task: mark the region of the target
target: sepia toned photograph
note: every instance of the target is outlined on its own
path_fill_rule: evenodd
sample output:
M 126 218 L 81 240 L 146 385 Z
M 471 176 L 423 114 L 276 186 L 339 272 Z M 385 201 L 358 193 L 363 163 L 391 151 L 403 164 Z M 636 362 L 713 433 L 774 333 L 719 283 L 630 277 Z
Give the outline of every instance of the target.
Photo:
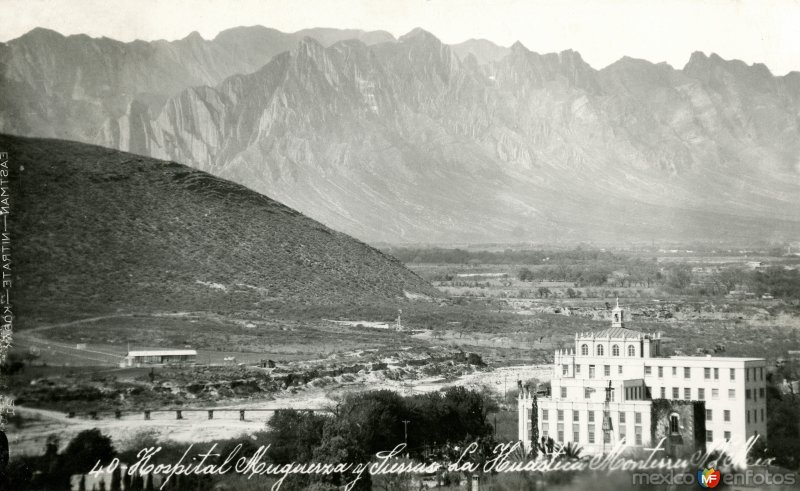
M 241 0 L 0 0 L 0 491 L 279 491 L 741 490 L 766 491 L 800 489 L 800 28 L 800 0 Z

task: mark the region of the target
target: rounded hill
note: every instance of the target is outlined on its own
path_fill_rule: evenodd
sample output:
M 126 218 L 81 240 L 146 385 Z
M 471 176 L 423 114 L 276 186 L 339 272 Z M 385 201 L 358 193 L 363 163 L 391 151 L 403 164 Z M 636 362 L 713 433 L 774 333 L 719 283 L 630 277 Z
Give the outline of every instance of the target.
M 352 304 L 437 296 L 436 290 L 394 258 L 344 234 L 335 231 L 274 200 L 247 188 L 182 165 L 74 142 L 0 135 L 0 148 L 8 153 L 12 176 L 13 207 L 11 217 L 14 251 L 15 304 L 23 328 L 31 316 L 44 320 L 73 313 L 166 310 L 254 310 L 285 302 L 301 305 Z

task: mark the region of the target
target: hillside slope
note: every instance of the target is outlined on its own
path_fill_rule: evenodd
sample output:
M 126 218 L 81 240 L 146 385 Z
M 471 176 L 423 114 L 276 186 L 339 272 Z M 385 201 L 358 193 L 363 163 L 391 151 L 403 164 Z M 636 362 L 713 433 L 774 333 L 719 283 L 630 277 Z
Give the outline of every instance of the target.
M 291 302 L 297 305 L 396 301 L 411 293 L 436 296 L 435 290 L 395 259 L 341 233 L 332 230 L 275 201 L 246 188 L 181 165 L 74 142 L 13 137 L 0 134 L 0 148 L 9 153 L 13 169 L 24 168 L 12 184 L 15 198 L 12 218 L 16 312 L 25 327 L 31 320 L 78 312 L 95 312 L 169 310 L 257 310 L 279 302 Z

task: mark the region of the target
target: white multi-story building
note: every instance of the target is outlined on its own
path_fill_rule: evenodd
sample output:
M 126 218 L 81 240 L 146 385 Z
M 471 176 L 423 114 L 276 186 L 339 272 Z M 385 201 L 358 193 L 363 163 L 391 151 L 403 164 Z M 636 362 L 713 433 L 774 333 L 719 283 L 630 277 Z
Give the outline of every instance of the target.
M 612 327 L 606 330 L 576 334 L 574 348 L 555 351 L 550 397 L 536 399 L 537 413 L 533 415 L 534 395 L 527 391 L 521 391 L 519 402 L 519 437 L 529 449 L 534 434 L 560 443 L 575 442 L 587 453 L 604 452 L 624 437 L 627 444 L 633 446 L 647 446 L 664 435 L 684 436 L 713 446 L 727 441 L 740 444 L 757 433 L 760 439 L 766 438 L 766 376 L 764 359 L 702 356 L 661 356 L 661 333 L 648 334 L 625 328 L 623 311 L 618 304 L 612 312 Z M 703 404 L 692 404 L 685 401 L 699 401 Z M 658 400 L 670 401 L 663 404 L 659 403 L 653 404 Z M 532 431 L 534 423 L 539 431 Z

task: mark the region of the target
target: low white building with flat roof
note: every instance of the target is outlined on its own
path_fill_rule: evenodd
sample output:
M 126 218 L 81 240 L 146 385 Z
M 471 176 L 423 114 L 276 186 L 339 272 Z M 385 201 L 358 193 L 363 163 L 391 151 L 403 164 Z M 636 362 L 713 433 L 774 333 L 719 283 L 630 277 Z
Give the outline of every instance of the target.
M 575 334 L 575 347 L 555 352 L 550 397 L 536 399 L 532 391 L 520 391 L 518 412 L 519 438 L 530 449 L 533 439 L 550 438 L 560 443 L 574 442 L 584 448 L 586 453 L 602 453 L 624 437 L 628 445 L 646 447 L 666 436 L 676 445 L 688 450 L 692 439 L 698 445 L 717 445 L 725 442 L 742 443 L 754 435 L 767 438 L 765 359 L 703 356 L 661 356 L 661 333 L 646 333 L 626 328 L 624 324 L 624 312 L 618 304 L 612 311 L 612 327 L 602 331 Z
M 129 351 L 121 364 L 124 367 L 137 367 L 147 365 L 194 364 L 197 360 L 197 351 L 192 349 L 181 349 L 179 350 L 151 350 Z

